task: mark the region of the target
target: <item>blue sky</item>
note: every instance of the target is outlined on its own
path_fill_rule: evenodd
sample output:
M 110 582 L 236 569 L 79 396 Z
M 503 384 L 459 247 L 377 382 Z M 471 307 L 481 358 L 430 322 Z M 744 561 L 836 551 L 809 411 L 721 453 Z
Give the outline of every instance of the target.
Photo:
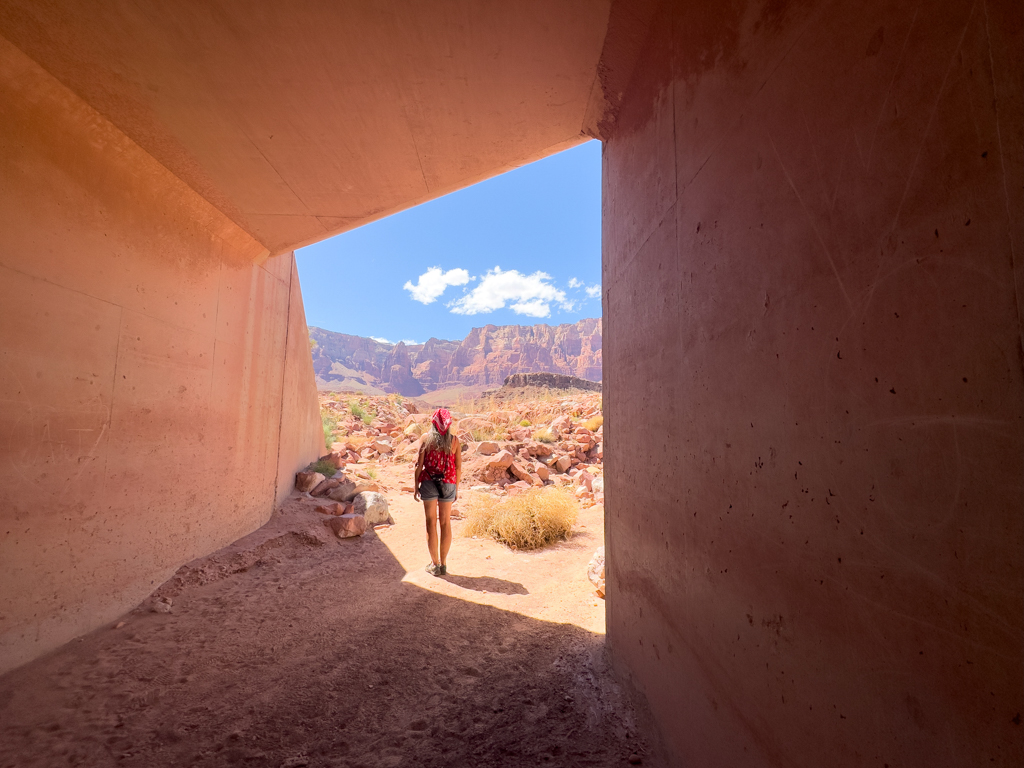
M 422 342 L 429 338 L 462 339 L 471 328 L 489 324 L 561 324 L 601 315 L 600 272 L 601 144 L 590 142 L 300 250 L 296 252 L 307 324 L 338 332 L 393 341 Z

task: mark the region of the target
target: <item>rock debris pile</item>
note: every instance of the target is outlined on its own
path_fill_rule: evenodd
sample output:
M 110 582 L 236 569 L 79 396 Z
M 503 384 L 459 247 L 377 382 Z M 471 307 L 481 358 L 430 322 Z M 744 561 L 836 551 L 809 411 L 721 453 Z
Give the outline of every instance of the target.
M 569 487 L 583 506 L 604 503 L 603 422 L 600 393 L 577 392 L 561 397 L 543 396 L 521 401 L 489 398 L 451 406 L 454 419 L 453 429 L 463 445 L 463 489 L 488 492 L 498 496 L 520 493 L 530 488 L 555 485 Z M 317 510 L 336 519 L 329 522 L 339 537 L 362 535 L 367 526 L 390 523 L 386 495 L 389 490 L 376 480 L 378 467 L 393 464 L 410 464 L 410 480 L 398 490 L 405 493 L 413 490 L 411 472 L 421 436 L 430 429 L 431 405 L 395 396 L 370 396 L 352 393 L 320 393 L 325 434 L 332 452 L 295 478 L 297 490 L 326 500 Z

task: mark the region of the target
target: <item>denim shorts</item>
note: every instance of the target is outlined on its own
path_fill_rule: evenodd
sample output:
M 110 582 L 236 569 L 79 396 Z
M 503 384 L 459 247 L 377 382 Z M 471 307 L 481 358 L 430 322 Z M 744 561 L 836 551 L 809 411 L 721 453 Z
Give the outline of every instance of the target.
M 438 499 L 439 501 L 452 502 L 456 500 L 457 494 L 457 484 L 440 481 L 436 481 L 430 478 L 426 478 L 419 485 L 419 492 L 421 499 L 427 500 Z

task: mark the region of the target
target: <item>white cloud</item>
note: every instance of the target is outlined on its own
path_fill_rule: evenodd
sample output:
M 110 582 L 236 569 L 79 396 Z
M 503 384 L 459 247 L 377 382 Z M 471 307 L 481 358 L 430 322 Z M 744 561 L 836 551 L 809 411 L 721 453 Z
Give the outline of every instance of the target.
M 382 337 L 371 336 L 370 338 L 375 341 L 382 344 L 390 345 L 394 345 L 394 342 Z
M 402 342 L 403 343 L 408 346 L 417 345 L 421 344 L 424 342 L 420 342 L 409 339 L 403 339 Z
M 458 286 L 467 284 L 471 279 L 467 270 L 458 268 L 443 272 L 440 267 L 431 267 L 424 273 L 420 275 L 416 284 L 408 280 L 402 288 L 409 291 L 413 299 L 424 304 L 430 304 L 443 294 L 446 288 L 450 285 Z
M 574 289 L 581 287 L 583 285 L 582 281 L 578 280 L 577 278 L 573 277 L 568 282 L 569 288 Z
M 494 311 L 503 308 L 508 304 L 515 313 L 535 317 L 546 317 L 550 315 L 550 304 L 557 303 L 566 311 L 571 305 L 566 300 L 566 293 L 550 284 L 551 276 L 539 271 L 529 275 L 522 274 L 516 270 L 502 271 L 498 266 L 484 275 L 473 290 L 448 305 L 453 313 L 471 315 Z
M 600 298 L 602 290 L 600 284 L 596 284 L 587 288 L 585 292 L 586 292 L 589 297 L 594 298 Z

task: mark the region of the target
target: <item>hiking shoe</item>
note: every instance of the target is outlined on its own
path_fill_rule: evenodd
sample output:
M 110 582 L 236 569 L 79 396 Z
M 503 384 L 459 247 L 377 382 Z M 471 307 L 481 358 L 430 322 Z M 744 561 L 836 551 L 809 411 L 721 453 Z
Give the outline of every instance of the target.
M 432 563 L 428 563 L 426 567 L 425 566 L 425 571 L 429 574 L 436 577 L 442 574 L 442 566 L 436 565 Z
M 446 564 L 440 564 L 442 565 L 438 566 L 439 570 L 439 574 L 437 575 L 443 576 L 447 575 L 447 571 Z

